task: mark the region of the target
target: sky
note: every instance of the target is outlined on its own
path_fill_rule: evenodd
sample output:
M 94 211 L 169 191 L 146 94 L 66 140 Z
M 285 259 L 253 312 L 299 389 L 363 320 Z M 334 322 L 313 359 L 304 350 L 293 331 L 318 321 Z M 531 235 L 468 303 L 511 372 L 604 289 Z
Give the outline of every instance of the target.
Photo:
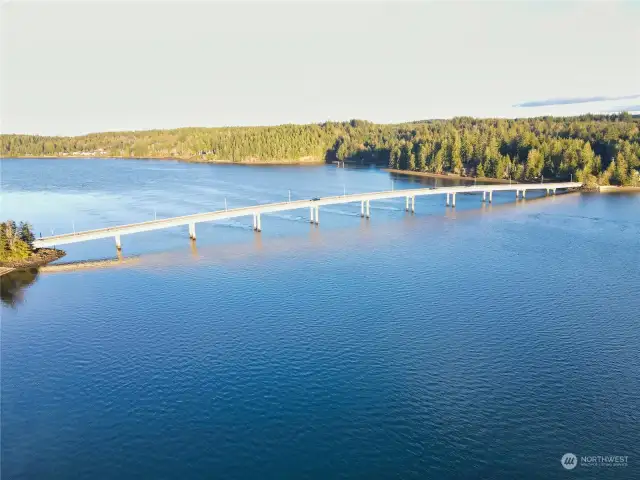
M 0 7 L 0 132 L 51 135 L 80 135 L 88 132 L 205 126 L 260 125 L 337 121 L 357 118 L 384 123 L 459 116 L 494 117 L 519 117 L 640 110 L 640 2 L 468 1 L 431 2 L 415 1 L 232 1 L 61 1 L 5 0 Z

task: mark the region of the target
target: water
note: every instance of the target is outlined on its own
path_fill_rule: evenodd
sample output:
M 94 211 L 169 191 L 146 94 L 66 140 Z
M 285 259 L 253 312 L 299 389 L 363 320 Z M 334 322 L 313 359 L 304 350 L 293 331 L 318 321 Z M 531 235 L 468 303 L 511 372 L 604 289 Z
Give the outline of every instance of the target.
M 459 196 L 455 212 L 438 197 L 416 198 L 416 215 L 404 213 L 404 199 L 373 202 L 370 221 L 359 217 L 359 204 L 321 208 L 319 228 L 308 224 L 308 209 L 262 216 L 263 233 L 253 233 L 250 218 L 197 226 L 198 245 L 190 244 L 186 227 L 122 237 L 125 263 L 69 272 L 23 272 L 13 288 L 3 276 L 2 341 L 2 478 L 449 478 L 640 478 L 640 196 L 575 194 L 546 198 L 530 193 L 524 202 L 507 193 L 494 195 L 494 205 L 482 207 L 479 196 Z M 195 165 L 161 161 L 80 160 L 2 160 L 2 216 L 32 221 L 37 234 L 61 233 L 225 208 L 277 201 L 318 196 L 391 189 L 393 177 L 381 171 L 328 167 L 254 167 Z M 628 455 L 628 467 L 581 467 L 566 473 L 559 460 L 567 452 L 583 455 Z M 63 262 L 117 257 L 112 239 L 65 246 Z M 434 181 L 396 176 L 393 188 L 411 188 Z

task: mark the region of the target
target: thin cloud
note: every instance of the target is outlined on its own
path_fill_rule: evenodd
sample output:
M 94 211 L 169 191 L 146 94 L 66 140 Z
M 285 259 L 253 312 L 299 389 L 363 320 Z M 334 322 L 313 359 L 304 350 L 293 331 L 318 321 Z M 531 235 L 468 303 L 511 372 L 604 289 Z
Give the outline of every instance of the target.
M 638 98 L 640 98 L 640 94 L 612 97 L 602 96 L 584 97 L 562 98 L 524 102 L 513 106 L 519 108 L 537 107 L 546 106 L 565 105 L 596 102 L 628 100 Z
M 602 112 L 606 113 L 629 112 L 640 112 L 640 104 L 634 104 L 632 105 L 628 105 L 613 107 Z

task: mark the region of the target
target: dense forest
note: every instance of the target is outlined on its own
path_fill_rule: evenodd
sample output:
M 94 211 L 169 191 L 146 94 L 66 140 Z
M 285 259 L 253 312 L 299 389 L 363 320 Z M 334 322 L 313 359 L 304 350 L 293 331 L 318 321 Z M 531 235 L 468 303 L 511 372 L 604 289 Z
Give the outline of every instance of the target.
M 52 137 L 25 135 L 2 135 L 1 156 L 50 156 L 83 155 L 113 157 L 176 158 L 202 161 L 271 162 L 341 161 L 382 165 L 397 169 L 436 173 L 449 173 L 472 176 L 534 181 L 541 179 L 575 179 L 591 184 L 604 184 L 640 186 L 640 118 L 623 113 L 612 115 L 587 115 L 576 117 L 547 117 L 528 119 L 477 119 L 466 117 L 386 125 L 361 120 L 305 125 L 287 125 L 267 127 L 189 128 L 166 130 L 97 133 L 76 137 Z

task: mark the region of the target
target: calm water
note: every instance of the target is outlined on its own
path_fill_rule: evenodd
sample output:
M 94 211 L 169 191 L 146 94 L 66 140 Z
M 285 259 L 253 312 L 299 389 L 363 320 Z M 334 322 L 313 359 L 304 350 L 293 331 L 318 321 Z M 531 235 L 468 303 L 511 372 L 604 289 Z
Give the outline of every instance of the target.
M 494 194 L 494 205 L 482 207 L 478 196 L 460 197 L 455 213 L 439 197 L 417 198 L 415 215 L 404 214 L 404 200 L 372 202 L 372 219 L 359 218 L 359 204 L 321 208 L 319 228 L 308 224 L 308 209 L 262 216 L 263 234 L 253 233 L 250 218 L 197 226 L 198 246 L 190 244 L 186 227 L 123 237 L 123 255 L 134 262 L 89 270 L 32 274 L 22 292 L 9 298 L 3 276 L 2 337 L 2 478 L 570 478 L 640 478 L 640 196 L 574 194 L 516 202 L 511 194 Z M 2 218 L 30 219 L 38 234 L 46 235 L 225 208 L 285 200 L 327 195 L 391 189 L 393 177 L 381 171 L 316 167 L 253 167 L 193 165 L 159 161 L 75 160 L 2 160 Z M 583 455 L 629 455 L 629 467 L 563 470 L 559 457 L 568 452 Z M 112 239 L 67 246 L 64 261 L 116 258 Z M 430 181 L 398 177 L 393 188 L 411 188 Z

